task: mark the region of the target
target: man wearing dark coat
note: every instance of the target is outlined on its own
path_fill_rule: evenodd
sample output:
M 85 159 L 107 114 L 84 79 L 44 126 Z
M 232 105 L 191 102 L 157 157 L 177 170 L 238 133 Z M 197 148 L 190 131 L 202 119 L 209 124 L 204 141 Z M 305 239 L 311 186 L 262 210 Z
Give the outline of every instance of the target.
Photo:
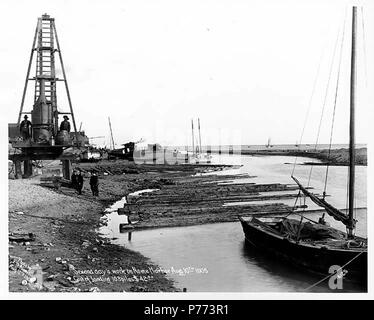
M 92 172 L 91 175 L 90 179 L 90 183 L 91 189 L 93 196 L 99 196 L 98 184 L 98 177 L 96 173 L 97 172 Z
M 78 190 L 77 187 L 78 183 L 77 178 L 78 176 L 76 170 L 73 170 L 73 172 L 71 178 L 71 185 L 74 189 Z
M 30 121 L 28 120 L 28 116 L 26 115 L 25 114 L 24 119 L 20 124 L 20 133 L 24 141 L 30 139 L 31 137 L 31 131 L 32 125 Z
M 80 170 L 79 172 L 78 170 L 77 181 L 77 188 L 78 194 L 82 194 L 83 184 L 84 182 L 83 177 Z
M 70 132 L 71 127 L 70 126 L 70 122 L 67 120 L 69 120 L 68 116 L 65 115 L 63 118 L 65 119 L 61 122 L 60 127 L 60 131 L 65 130 L 69 132 Z

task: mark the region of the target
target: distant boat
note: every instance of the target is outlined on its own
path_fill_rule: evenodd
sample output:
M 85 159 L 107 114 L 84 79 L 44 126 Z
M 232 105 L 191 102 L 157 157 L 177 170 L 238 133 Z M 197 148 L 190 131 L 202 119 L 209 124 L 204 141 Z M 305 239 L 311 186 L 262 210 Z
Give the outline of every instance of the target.
M 272 145 L 271 144 L 271 140 L 269 137 L 267 143 L 265 146 L 266 148 L 270 148 L 274 146 Z
M 200 119 L 201 118 L 198 118 L 198 141 L 195 147 L 195 143 L 194 126 L 193 119 L 191 119 L 192 137 L 192 155 L 187 160 L 191 163 L 201 164 L 205 163 L 210 164 L 211 162 L 212 157 L 210 154 L 206 153 L 203 152 L 201 141 Z
M 131 141 L 120 145 L 124 146 L 120 148 L 115 148 L 115 144 L 114 142 L 112 129 L 111 124 L 109 116 L 108 118 L 111 137 L 110 144 L 110 148 L 107 152 L 108 156 L 108 160 L 123 159 L 123 160 L 134 161 L 134 153 L 136 145 L 137 144 L 143 142 L 143 138 L 135 142 Z
M 121 145 L 124 147 L 120 148 L 116 148 L 112 150 L 108 150 L 108 158 L 109 160 L 114 159 L 123 159 L 131 161 L 135 160 L 134 159 L 133 157 L 135 148 L 135 143 L 133 142 L 129 142 Z
M 301 193 L 319 206 L 325 209 L 327 214 L 343 224 L 346 228 L 346 233 L 328 226 L 324 219 L 325 212 L 318 222 L 307 218 L 296 210 L 289 213 L 301 216 L 300 220 L 292 219 L 287 217 L 277 218 L 257 218 L 253 216 L 248 220 L 239 217 L 245 236 L 246 241 L 252 246 L 263 252 L 284 260 L 289 263 L 296 265 L 304 270 L 332 276 L 331 267 L 339 266 L 334 270 L 338 276 L 343 274 L 345 279 L 349 279 L 367 286 L 367 239 L 354 234 L 356 222 L 354 215 L 355 173 L 355 140 L 354 133 L 355 123 L 354 119 L 355 105 L 356 39 L 357 35 L 356 24 L 357 7 L 353 7 L 352 13 L 351 86 L 349 141 L 349 155 L 348 214 L 335 208 L 325 200 L 325 191 L 323 196 L 319 196 L 308 191 L 293 175 L 291 176 L 298 186 Z

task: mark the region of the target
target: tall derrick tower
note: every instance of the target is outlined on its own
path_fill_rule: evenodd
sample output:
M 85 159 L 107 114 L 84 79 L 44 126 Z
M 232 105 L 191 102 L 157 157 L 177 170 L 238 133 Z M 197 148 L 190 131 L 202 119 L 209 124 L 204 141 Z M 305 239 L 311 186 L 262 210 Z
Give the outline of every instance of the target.
M 17 122 L 19 126 L 22 114 L 31 114 L 37 120 L 42 120 L 42 123 L 35 123 L 32 127 L 43 125 L 45 129 L 47 126 L 51 137 L 55 138 L 58 132 L 58 118 L 60 114 L 67 114 L 71 115 L 73 124 L 74 131 L 77 132 L 71 99 L 60 47 L 55 24 L 55 20 L 45 13 L 38 19 L 28 67 L 22 98 L 20 110 Z M 33 111 L 29 112 L 24 112 L 24 106 L 26 93 L 29 81 L 34 81 L 34 106 L 40 96 L 44 94 L 48 110 L 43 110 L 43 115 L 33 115 Z M 70 110 L 70 112 L 58 112 L 57 101 L 57 95 L 56 86 L 59 81 L 64 82 Z M 60 62 L 62 71 L 63 79 L 56 78 L 55 55 L 57 51 Z M 36 68 L 34 77 L 30 78 L 30 73 L 34 57 L 36 59 L 35 64 Z M 37 137 L 33 137 L 36 143 Z M 44 91 L 42 89 L 44 81 Z
M 54 19 L 45 13 L 38 19 L 32 46 L 22 97 L 20 109 L 18 116 L 17 127 L 20 128 L 21 118 L 24 115 L 30 114 L 32 123 L 31 136 L 20 141 L 13 141 L 12 146 L 22 152 L 13 155 L 10 159 L 18 163 L 18 168 L 20 160 L 24 162 L 25 172 L 26 177 L 32 173 L 31 160 L 48 160 L 59 159 L 63 161 L 63 167 L 64 175 L 68 178 L 70 169 L 70 160 L 63 154 L 63 150 L 75 146 L 79 146 L 78 141 L 79 141 L 68 84 L 59 43 Z M 58 107 L 57 96 L 57 82 L 63 82 L 65 87 L 69 108 L 69 112 L 60 112 Z M 71 136 L 69 132 L 65 130 L 59 131 L 59 115 L 70 115 L 75 136 Z M 30 81 L 34 81 L 34 95 L 31 112 L 24 110 L 26 96 L 28 85 Z M 56 58 L 59 60 L 62 73 L 62 78 L 56 77 Z M 34 65 L 35 67 L 35 76 L 31 78 L 30 73 Z

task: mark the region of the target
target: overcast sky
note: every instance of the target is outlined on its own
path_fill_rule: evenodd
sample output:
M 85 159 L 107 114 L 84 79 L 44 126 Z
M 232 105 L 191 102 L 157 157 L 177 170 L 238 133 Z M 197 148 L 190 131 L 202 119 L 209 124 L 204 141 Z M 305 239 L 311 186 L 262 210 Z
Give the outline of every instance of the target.
M 320 71 L 303 143 L 315 143 L 335 41 L 343 28 L 343 22 L 346 15 L 345 38 L 334 137 L 336 143 L 347 143 L 348 125 L 351 9 L 349 1 L 242 1 L 238 0 L 182 1 L 68 0 L 64 1 L 50 0 L 43 1 L 1 0 L 0 5 L 0 104 L 2 112 L 2 122 L 16 122 L 37 18 L 46 12 L 55 18 L 78 128 L 81 123 L 88 137 L 109 136 L 108 116 L 111 118 L 114 140 L 118 144 L 143 138 L 147 141 L 170 145 L 191 144 L 191 118 L 201 120 L 203 144 L 223 142 L 230 136 L 233 143 L 252 144 L 264 144 L 270 136 L 273 144 L 294 143 L 299 140 L 318 68 L 320 63 Z M 373 6 L 368 7 L 365 2 L 354 2 L 364 6 L 364 25 L 366 42 L 364 47 L 361 9 L 359 9 L 358 38 L 358 73 L 357 142 L 368 143 L 369 118 L 373 116 L 373 94 L 369 89 L 373 84 L 373 61 L 364 57 L 374 57 L 373 47 Z M 339 55 L 339 49 L 336 54 L 321 135 L 320 142 L 328 142 Z M 58 83 L 59 111 L 69 111 L 62 83 Z M 33 83 L 30 81 L 25 109 L 30 110 L 32 106 Z

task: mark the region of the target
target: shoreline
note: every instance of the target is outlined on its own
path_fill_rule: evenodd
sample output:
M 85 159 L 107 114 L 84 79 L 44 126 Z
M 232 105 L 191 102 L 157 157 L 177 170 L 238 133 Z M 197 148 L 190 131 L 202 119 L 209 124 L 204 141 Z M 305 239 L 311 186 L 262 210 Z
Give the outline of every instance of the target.
M 143 164 L 139 165 L 122 160 L 94 163 L 77 163 L 72 166 L 81 169 L 86 178 L 82 195 L 78 195 L 75 190 L 66 187 L 56 190 L 40 186 L 40 176 L 22 180 L 9 180 L 9 231 L 15 234 L 35 234 L 35 240 L 9 243 L 10 266 L 9 277 L 9 292 L 45 291 L 68 292 L 124 292 L 177 292 L 181 291 L 166 274 L 152 272 L 158 268 L 150 259 L 121 245 L 111 244 L 111 240 L 98 234 L 97 229 L 103 226 L 102 219 L 105 208 L 127 195 L 128 203 L 125 208 L 133 221 L 139 221 L 134 227 L 123 232 L 168 227 L 177 227 L 236 221 L 238 215 L 244 216 L 255 213 L 261 215 L 288 214 L 290 209 L 282 200 L 296 198 L 297 185 L 274 183 L 262 184 L 233 182 L 237 179 L 249 179 L 254 177 L 247 174 L 236 174 L 218 175 L 219 171 L 236 168 L 238 165 L 151 165 Z M 92 196 L 88 183 L 88 173 L 92 170 L 98 171 L 100 196 L 97 198 Z M 146 189 L 158 189 L 135 197 L 129 194 Z M 238 206 L 224 206 L 231 202 L 249 202 Z M 81 274 L 88 270 L 102 272 L 83 276 Z M 42 286 L 35 280 L 42 273 Z M 262 201 L 254 205 L 253 201 Z
M 331 149 L 330 154 L 328 149 L 315 150 L 311 149 L 305 150 L 280 149 L 262 150 L 242 150 L 239 152 L 232 151 L 234 152 L 232 154 L 255 156 L 282 156 L 305 157 L 314 158 L 320 160 L 322 163 L 314 162 L 308 162 L 304 165 L 321 165 L 342 166 L 349 166 L 349 150 L 346 148 L 341 148 L 339 149 Z M 356 155 L 355 164 L 361 166 L 367 166 L 367 147 L 356 148 Z M 221 154 L 230 154 L 228 150 L 222 151 L 221 150 Z M 219 154 L 219 152 L 215 150 L 210 152 L 213 154 Z
M 104 203 L 89 201 L 84 196 L 58 194 L 53 197 L 59 199 L 55 205 L 54 211 L 59 208 L 61 215 L 51 215 L 37 205 L 23 208 L 19 207 L 9 212 L 9 231 L 18 234 L 27 234 L 31 231 L 35 236 L 35 241 L 24 241 L 19 243 L 9 242 L 10 269 L 9 274 L 9 292 L 18 292 L 40 291 L 49 292 L 148 292 L 171 292 L 180 290 L 174 287 L 173 282 L 162 274 L 152 274 L 152 278 L 141 278 L 135 274 L 128 274 L 109 282 L 99 277 L 99 270 L 130 270 L 134 268 L 140 272 L 158 267 L 153 262 L 139 253 L 120 246 L 114 245 L 99 236 L 95 231 L 99 224 L 100 214 L 106 207 Z M 37 269 L 41 269 L 43 276 L 42 286 L 32 278 L 37 278 Z M 89 270 L 94 271 L 83 279 L 79 278 L 79 273 Z M 25 184 L 29 187 L 35 182 L 30 180 Z M 33 185 L 38 189 L 45 189 L 37 185 Z M 13 181 L 19 188 L 19 181 Z M 21 284 L 23 280 L 27 281 L 26 285 Z M 43 194 L 45 190 L 37 190 Z M 20 211 L 24 214 L 15 213 Z M 86 208 L 79 207 L 80 204 Z
M 101 175 L 100 180 L 100 195 L 98 199 L 92 196 L 86 179 L 82 195 L 76 194 L 75 190 L 63 187 L 59 191 L 40 186 L 39 177 L 21 180 L 9 180 L 9 230 L 11 238 L 26 237 L 23 241 L 9 241 L 9 292 L 30 292 L 34 291 L 51 292 L 177 292 L 182 290 L 174 286 L 174 282 L 163 273 L 157 272 L 158 266 L 142 255 L 123 246 L 119 246 L 100 236 L 96 231 L 100 224 L 100 219 L 105 208 L 129 193 L 169 183 L 161 179 L 153 180 L 155 167 L 138 166 L 120 161 L 108 164 L 112 168 L 132 172 L 124 174 Z M 165 166 L 155 169 L 162 174 L 165 169 L 174 171 L 179 176 L 189 175 L 198 166 L 185 167 L 180 171 L 178 166 Z M 222 170 L 231 166 L 217 165 L 216 170 Z M 197 171 L 211 169 L 200 165 Z M 141 179 L 128 179 L 128 176 L 137 176 Z M 27 239 L 31 232 L 36 239 Z M 88 168 L 90 164 L 78 164 Z M 109 277 L 102 274 L 112 273 Z

